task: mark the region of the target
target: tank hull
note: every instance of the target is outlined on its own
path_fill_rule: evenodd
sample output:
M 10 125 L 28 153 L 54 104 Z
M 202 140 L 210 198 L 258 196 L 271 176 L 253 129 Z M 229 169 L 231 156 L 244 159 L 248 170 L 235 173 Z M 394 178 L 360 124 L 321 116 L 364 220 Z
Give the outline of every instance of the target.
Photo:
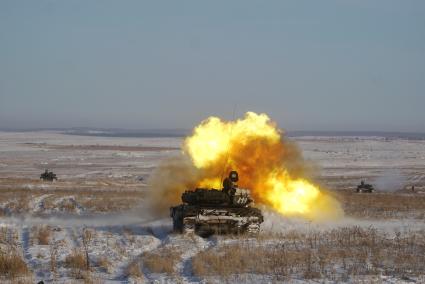
M 52 181 L 57 180 L 57 178 L 56 174 L 55 174 L 51 172 L 47 172 L 49 173 L 44 173 L 40 175 L 40 179 L 44 180 L 45 181 Z
M 170 214 L 173 220 L 173 227 L 176 232 L 185 233 L 195 233 L 204 236 L 212 234 L 238 234 L 247 233 L 255 235 L 259 233 L 260 225 L 263 221 L 263 217 L 259 209 L 251 207 L 238 207 L 224 206 L 220 207 L 214 206 L 201 206 L 183 204 L 170 208 Z
M 355 190 L 359 193 L 372 193 L 374 190 L 373 186 L 368 184 L 365 185 L 356 187 L 358 188 Z

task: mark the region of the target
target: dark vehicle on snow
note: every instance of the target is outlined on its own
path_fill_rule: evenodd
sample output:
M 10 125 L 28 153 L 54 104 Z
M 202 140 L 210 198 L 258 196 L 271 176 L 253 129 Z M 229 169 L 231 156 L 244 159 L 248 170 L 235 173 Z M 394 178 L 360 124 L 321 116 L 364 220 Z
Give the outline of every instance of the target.
M 357 187 L 356 191 L 359 192 L 364 193 L 362 192 L 371 193 L 374 191 L 374 187 L 370 184 L 369 184 L 366 183 L 362 180 L 360 184 Z
M 57 178 L 56 173 L 55 175 L 52 171 L 48 171 L 46 168 L 45 172 L 40 175 L 40 179 L 42 179 L 44 181 L 50 181 L 57 180 Z
M 263 221 L 263 215 L 259 209 L 249 206 L 253 201 L 250 196 L 249 190 L 238 188 L 235 183 L 238 181 L 238 173 L 233 170 L 223 182 L 223 188 L 220 190 L 216 189 L 198 188 L 194 190 L 185 191 L 182 195 L 182 204 L 170 208 L 170 215 L 173 220 L 173 225 L 174 231 L 182 233 L 188 233 L 193 232 L 204 237 L 215 233 L 220 234 L 232 233 L 239 234 L 241 233 L 258 234 L 260 230 L 260 225 Z

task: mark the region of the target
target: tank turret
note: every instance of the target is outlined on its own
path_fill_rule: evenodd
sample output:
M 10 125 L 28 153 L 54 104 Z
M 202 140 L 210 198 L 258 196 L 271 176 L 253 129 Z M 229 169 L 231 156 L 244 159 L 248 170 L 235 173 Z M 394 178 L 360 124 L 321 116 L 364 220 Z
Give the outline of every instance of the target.
M 250 197 L 249 190 L 244 189 L 236 188 L 233 194 L 228 194 L 223 190 L 200 188 L 195 189 L 197 190 L 191 191 L 185 191 L 182 195 L 182 202 L 191 205 L 197 205 L 206 206 L 210 205 L 217 206 L 242 207 L 246 207 L 253 201 Z
M 223 189 L 216 189 L 198 188 L 194 190 L 185 191 L 182 195 L 182 200 L 183 204 L 176 206 L 170 208 L 170 214 L 173 220 L 173 227 L 175 231 L 185 233 L 194 232 L 203 236 L 215 233 L 244 233 L 257 234 L 260 229 L 260 224 L 264 221 L 260 209 L 250 206 L 254 200 L 251 199 L 249 190 L 238 188 L 236 184 L 238 180 L 238 172 L 232 171 L 226 179 L 223 180 Z

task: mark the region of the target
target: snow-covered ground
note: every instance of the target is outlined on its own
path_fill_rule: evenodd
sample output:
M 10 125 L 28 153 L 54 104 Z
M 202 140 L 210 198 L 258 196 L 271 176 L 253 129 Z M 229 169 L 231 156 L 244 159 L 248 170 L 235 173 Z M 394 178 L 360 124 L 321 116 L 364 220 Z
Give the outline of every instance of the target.
M 363 178 L 367 181 L 374 182 L 389 178 L 395 176 L 403 180 L 405 186 L 413 185 L 420 186 L 425 186 L 425 140 L 388 139 L 377 137 L 295 137 L 294 139 L 301 149 L 305 158 L 310 161 L 321 170 L 318 175 L 330 187 L 336 189 L 347 186 L 351 188 Z M 387 188 L 381 188 L 384 192 Z
M 46 168 L 54 169 L 57 174 L 63 179 L 94 177 L 127 177 L 148 176 L 151 170 L 156 167 L 163 158 L 173 154 L 180 147 L 181 139 L 177 138 L 113 138 L 77 136 L 48 132 L 32 132 L 20 133 L 0 132 L 0 177 L 35 177 L 40 174 L 40 171 Z M 136 151 L 109 150 L 84 148 L 72 149 L 75 145 L 100 146 L 125 146 L 129 149 L 134 146 Z M 157 147 L 159 150 L 141 151 L 136 147 Z M 62 149 L 53 148 L 61 145 Z
M 370 217 L 349 216 L 337 221 L 322 223 L 312 223 L 305 220 L 283 217 L 263 207 L 265 218 L 259 238 L 236 238 L 232 236 L 215 236 L 205 239 L 198 236 L 184 236 L 171 233 L 171 220 L 167 218 L 153 218 L 143 205 L 149 175 L 162 160 L 178 153 L 183 140 L 179 138 L 125 138 L 64 135 L 53 132 L 28 132 L 22 133 L 0 132 L 0 244 L 1 252 L 7 252 L 12 247 L 19 252 L 30 270 L 28 278 L 30 283 L 42 280 L 46 283 L 61 283 L 91 281 L 102 283 L 186 283 L 199 282 L 208 283 L 271 282 L 314 283 L 323 281 L 328 283 L 365 281 L 370 282 L 406 283 L 424 281 L 425 272 L 413 275 L 408 270 L 398 274 L 387 273 L 384 268 L 372 275 L 361 275 L 336 269 L 335 274 L 347 274 L 347 278 L 306 278 L 296 274 L 278 278 L 272 275 L 249 273 L 237 275 L 202 275 L 192 262 L 199 263 L 202 252 L 220 253 L 221 248 L 244 242 L 260 244 L 269 242 L 284 247 L 290 245 L 287 234 L 329 234 L 350 228 L 375 229 L 382 238 L 390 240 L 425 232 L 425 210 L 419 205 L 403 204 L 403 210 L 396 217 L 381 219 Z M 374 183 L 386 198 L 422 198 L 425 184 L 425 141 L 395 139 L 391 140 L 377 137 L 296 137 L 291 139 L 297 142 L 305 158 L 311 162 L 315 170 L 313 177 L 332 190 L 346 192 L 353 189 L 361 179 Z M 90 272 L 73 267 L 71 256 L 88 252 Z M 52 183 L 43 183 L 37 178 L 46 167 L 58 174 L 59 180 Z M 415 193 L 406 192 L 413 185 L 417 189 Z M 43 232 L 47 232 L 47 241 L 43 241 Z

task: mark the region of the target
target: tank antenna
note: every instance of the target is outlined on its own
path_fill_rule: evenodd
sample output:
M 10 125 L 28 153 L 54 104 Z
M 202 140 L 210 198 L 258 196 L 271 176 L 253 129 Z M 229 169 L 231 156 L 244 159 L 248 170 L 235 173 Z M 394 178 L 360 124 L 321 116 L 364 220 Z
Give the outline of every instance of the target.
M 223 182 L 225 172 L 229 162 L 230 154 L 229 150 L 227 148 L 227 156 L 225 160 L 222 172 L 220 182 L 220 186 L 219 184 L 220 188 Z M 235 116 L 237 104 L 235 103 L 233 107 L 232 121 L 236 120 L 235 119 Z M 230 137 L 232 136 L 233 130 L 234 125 L 232 125 L 230 131 Z

